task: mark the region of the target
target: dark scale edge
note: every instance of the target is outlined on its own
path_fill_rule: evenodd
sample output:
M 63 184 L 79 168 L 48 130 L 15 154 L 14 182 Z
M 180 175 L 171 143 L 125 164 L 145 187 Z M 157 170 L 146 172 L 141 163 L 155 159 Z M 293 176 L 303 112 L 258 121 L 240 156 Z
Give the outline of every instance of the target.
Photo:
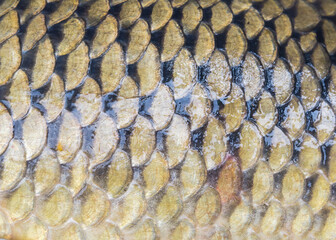
M 135 82 L 138 88 L 139 89 L 140 89 L 139 82 L 140 82 L 139 79 L 137 72 L 137 64 L 136 63 L 127 65 L 126 66 L 127 75 L 132 78 Z
M 39 110 L 42 114 L 44 117 L 46 114 L 46 110 L 44 106 L 42 104 L 38 103 L 32 103 L 32 105 L 31 106 Z
M 132 130 L 133 123 L 132 125 L 126 128 L 118 129 L 119 139 L 118 148 L 124 151 L 130 155 L 130 151 L 129 146 L 130 137 Z
M 70 91 L 66 91 L 65 96 L 65 109 L 72 112 L 72 111 L 76 111 L 75 106 L 75 102 L 78 97 L 79 97 L 82 85 L 82 83 L 80 86 Z
M 263 89 L 270 93 L 274 99 L 275 97 L 275 90 L 273 82 L 273 78 L 274 70 L 273 65 L 272 67 L 265 70 L 264 71 L 264 78 L 265 80 L 263 85 Z
M 191 99 L 191 94 L 188 94 L 188 95 L 180 99 L 175 100 L 175 113 L 180 115 L 190 120 L 190 117 L 188 111 L 187 113 L 187 108 L 190 103 Z
M 314 30 L 316 33 L 316 38 L 317 42 L 322 44 L 325 48 L 325 40 L 323 35 L 322 24 L 322 23 L 324 19 L 324 17 L 321 17 L 321 21 L 318 24 L 314 29 Z
M 156 209 L 159 204 L 164 196 L 167 190 L 167 186 L 165 186 L 158 192 L 153 196 L 151 198 L 147 199 L 148 203 L 147 204 L 147 214 L 148 212 L 150 216 L 155 216 L 156 214 Z
M 183 160 L 182 162 L 175 166 L 174 168 L 170 169 L 169 170 L 170 175 L 169 182 L 170 183 L 175 184 L 173 185 L 179 186 L 180 180 L 181 169 L 184 162 Z
M 145 165 L 139 166 L 135 166 L 137 167 L 132 166 L 133 174 L 133 180 L 134 180 L 143 186 L 144 186 L 143 170 L 147 163 Z M 148 162 L 150 161 L 149 159 Z
M 266 161 L 268 162 L 269 160 L 270 152 L 272 145 L 272 139 L 274 135 L 273 131 L 274 127 L 271 132 L 267 134 L 263 137 L 264 141 L 263 156 L 264 156 Z
M 54 49 L 55 49 L 58 44 L 63 40 L 64 36 L 63 32 L 63 28 L 64 24 L 69 18 L 68 18 L 63 21 L 57 24 L 52 26 L 47 29 L 47 33 L 50 38 Z
M 196 55 L 194 53 L 194 47 L 197 41 L 197 35 L 196 37 L 197 28 L 196 28 L 193 33 L 186 35 L 184 35 L 185 42 L 183 47 L 190 51 L 190 52 L 192 55 L 192 56 Z
M 69 55 L 65 55 L 63 56 L 58 56 L 56 59 L 55 65 L 54 72 L 59 75 L 62 80 L 63 80 L 65 86 L 66 80 L 65 75 L 67 62 L 68 56 Z
M 208 63 L 202 65 L 197 67 L 197 81 L 201 84 L 207 89 L 207 78 L 210 72 L 210 67 Z
M 211 106 L 212 112 L 210 113 L 222 122 L 223 122 L 224 124 L 225 120 L 223 116 L 221 116 L 220 112 L 224 107 L 225 103 L 225 99 L 219 99 L 211 101 Z
M 330 148 L 329 148 L 325 145 L 321 145 L 320 150 L 321 148 L 321 156 L 322 154 L 321 160 L 320 167 L 324 169 L 328 169 L 328 157 L 327 157 L 330 150 Z
M 256 9 L 260 14 L 261 12 L 261 10 L 264 4 L 264 1 L 259 2 L 257 1 L 252 1 L 252 7 Z
M 151 5 L 145 8 L 142 8 L 142 12 L 141 13 L 140 18 L 145 19 L 148 23 L 150 26 L 151 22 L 151 16 L 153 8 L 155 4 L 151 4 Z
M 0 100 L 0 105 L 2 103 L 5 107 L 9 114 L 12 115 L 12 109 L 11 111 L 9 100 L 8 102 L 5 98 L 4 100 Z M 13 125 L 14 127 L 14 124 Z
M 286 47 L 290 38 L 283 44 L 282 45 L 278 45 L 278 58 L 276 59 L 280 58 L 286 62 L 287 64 L 288 65 L 289 65 L 288 62 L 286 55 Z M 288 68 L 291 72 L 291 68 L 289 67 Z
M 330 104 L 331 103 L 329 97 L 328 91 L 331 79 L 330 73 L 328 76 L 320 81 L 321 85 L 321 99 L 322 99 L 328 103 Z
M 206 183 L 210 186 L 214 188 L 216 188 L 219 176 L 220 173 L 222 169 L 224 164 L 222 162 L 222 164 L 214 169 L 208 170 L 207 175 Z
M 98 28 L 94 27 L 88 27 L 90 28 L 86 28 L 85 31 L 83 39 L 83 41 L 89 45 L 90 46 L 96 34 L 96 29 Z
M 152 118 L 149 112 L 149 110 L 152 104 L 154 97 L 156 94 L 158 90 L 157 88 L 151 95 L 147 96 L 140 97 L 139 102 L 139 110 L 138 114 L 147 118 L 151 120 L 152 123 Z
M 139 184 L 144 188 L 146 188 L 147 185 L 145 181 L 144 175 L 143 173 L 145 168 L 151 161 L 152 160 L 148 160 L 146 163 L 140 166 L 132 166 L 133 176 L 134 181 L 135 181 Z
M 35 169 L 39 159 L 39 156 L 35 158 L 26 162 L 26 171 L 25 178 L 28 179 L 32 180 L 34 179 Z
M 214 33 L 215 49 L 217 49 L 224 50 L 225 48 L 225 44 L 228 30 L 228 27 L 226 27 L 222 33 L 216 34 Z
M 109 14 L 113 16 L 117 19 L 118 19 L 118 23 L 119 21 L 119 15 L 123 4 L 117 4 L 119 5 L 110 6 L 110 10 L 109 8 L 108 14 Z
M 294 86 L 292 94 L 295 95 L 301 102 L 301 72 L 298 72 L 298 73 L 294 75 Z
M 20 69 L 24 70 L 28 77 L 29 83 L 31 83 L 32 70 L 35 64 L 37 52 L 38 45 L 36 44 L 32 49 L 26 52 L 22 53 L 22 56 Z
M 97 127 L 97 121 L 92 124 L 85 127 L 82 127 L 82 145 L 81 149 L 85 152 L 89 154 L 91 156 L 93 156 L 93 142 L 95 135 L 95 131 Z
M 0 157 L 0 177 L 1 181 L 3 177 L 2 175 L 4 168 L 4 154 L 1 154 Z M 14 188 L 13 186 L 12 188 Z
M 292 26 L 294 26 L 294 22 L 293 21 L 297 15 L 297 5 L 298 1 L 296 1 L 294 5 L 291 8 L 287 9 L 283 9 L 283 13 L 287 14 L 287 15 L 291 21 Z M 293 32 L 294 34 L 294 31 Z
M 111 117 L 115 119 L 116 118 L 116 114 L 114 110 L 113 111 L 113 106 L 114 104 L 117 100 L 117 93 L 115 92 L 111 92 L 113 93 L 109 93 L 102 96 L 102 111 L 104 112 Z
M 309 202 L 311 200 L 312 196 L 312 191 L 313 187 L 317 180 L 318 175 L 316 174 L 312 176 L 305 179 L 305 183 L 304 192 L 302 196 L 302 200 L 306 201 L 304 202 Z
M 232 78 L 232 82 L 236 84 L 242 88 L 243 87 L 242 84 L 242 75 L 243 69 L 241 65 L 240 66 L 232 67 L 231 66 Z
M 17 32 L 18 33 L 16 33 L 19 38 L 20 42 L 20 46 L 22 46 L 22 43 L 24 39 L 26 32 L 27 34 L 27 29 L 29 22 L 30 24 L 31 19 L 27 20 L 24 24 L 20 25 L 19 24 L 19 28 Z M 37 44 L 36 42 L 34 46 Z M 22 48 L 21 51 L 23 52 Z
M 256 170 L 256 168 L 252 168 L 248 170 L 243 172 L 242 181 L 242 185 L 241 187 L 242 191 L 248 192 L 252 192 L 251 191 L 253 187 L 253 180 L 254 174 Z
M 95 1 L 89 1 L 82 4 L 79 4 L 76 10 L 75 9 L 75 13 L 85 21 L 86 25 L 88 24 L 87 20 L 88 16 L 88 12 L 91 6 L 94 2 Z M 106 18 L 104 16 L 104 18 L 100 20 L 102 21 L 102 20 Z
M 201 127 L 191 132 L 191 141 L 190 148 L 193 148 L 197 150 L 201 153 L 202 153 L 203 145 L 203 140 L 205 132 L 207 127 L 207 123 Z
M 47 146 L 49 146 L 49 148 L 56 150 L 57 148 L 57 144 L 59 136 L 59 132 L 62 121 L 62 115 L 60 114 L 54 121 L 48 124 L 48 131 L 47 142 Z
M 18 4 L 15 9 L 16 10 L 20 13 L 21 12 L 25 10 L 29 7 L 30 0 L 20 0 Z M 6 0 L 1 0 L 0 3 L 1 4 Z
M 132 29 L 119 29 L 118 31 L 118 35 L 115 41 L 116 42 L 118 42 L 121 46 L 123 50 L 123 51 L 125 54 L 128 46 L 130 31 Z
M 254 123 L 255 124 L 256 124 L 256 120 L 253 117 L 254 113 L 257 111 L 259 104 L 260 99 L 262 92 L 259 92 L 257 96 L 248 101 L 246 101 L 246 114 L 245 119 Z
M 257 54 L 258 50 L 258 39 L 262 31 L 260 31 L 260 32 L 255 38 L 251 40 L 247 40 L 247 52 L 251 52 L 255 55 L 256 55 L 260 63 L 260 56 Z
M 33 90 L 31 90 L 31 101 L 32 105 L 39 104 L 40 101 L 44 98 L 46 94 L 49 90 L 51 85 L 51 81 L 50 80 L 51 76 L 50 76 L 47 83 L 41 87 L 37 89 Z
M 92 168 L 92 170 L 93 182 L 103 189 L 106 189 L 107 185 L 107 181 L 106 180 L 108 172 L 110 168 L 107 166 L 112 163 L 112 158 L 110 158 L 102 163 L 98 164 Z
M 313 66 L 311 58 L 312 52 L 314 49 L 314 47 L 312 50 L 306 53 L 303 53 L 304 61 L 305 61 L 304 63 L 310 66 Z M 315 68 L 313 67 L 312 67 L 313 69 Z
M 330 56 L 330 60 L 332 65 L 336 65 L 336 52 L 335 54 Z
M 226 3 L 229 8 L 231 9 L 231 7 L 230 7 L 233 1 L 234 0 L 219 0 L 222 2 Z
M 156 131 L 156 149 L 164 153 L 166 153 L 166 146 L 165 142 L 166 136 L 166 129 L 162 129 L 164 130 Z
M 331 189 L 331 193 L 330 202 L 334 204 L 336 203 L 336 183 L 333 183 L 331 186 L 330 191 Z
M 231 133 L 227 136 L 228 152 L 230 154 L 234 156 L 238 156 L 238 152 L 240 144 L 240 127 L 239 129 Z
M 212 15 L 212 9 L 211 11 L 212 6 L 210 7 L 201 9 L 203 10 L 203 15 L 202 22 L 205 22 L 206 23 L 210 26 Z
M 59 179 L 60 184 L 64 185 L 68 185 L 67 184 L 71 178 L 71 173 L 70 175 L 72 168 L 70 164 L 60 164 L 60 181 Z
M 174 8 L 173 10 L 173 14 L 171 19 L 176 20 L 180 27 L 182 25 L 181 22 L 183 14 L 182 13 L 184 7 L 187 3 L 184 4 L 184 5 L 178 8 Z
M 315 137 L 316 139 L 317 137 L 317 131 L 314 125 L 314 121 L 315 122 L 318 120 L 320 111 L 320 103 L 318 103 L 314 108 L 310 110 L 305 112 L 305 123 L 306 121 L 305 131 L 309 133 Z
M 233 14 L 233 16 L 231 24 L 232 24 L 232 23 L 237 25 L 238 26 L 243 30 L 243 31 L 245 35 L 244 29 L 245 25 L 245 21 L 244 14 L 245 16 L 245 11 L 243 11 L 243 12 L 236 15 Z
M 150 43 L 155 45 L 157 48 L 160 54 L 162 53 L 163 47 L 163 40 L 165 32 L 165 27 L 163 27 L 163 28 L 154 32 L 151 32 L 151 38 Z
M 43 8 L 42 13 L 46 16 L 50 15 L 51 13 L 56 12 L 58 8 L 61 4 L 61 2 L 59 1 L 55 1 L 57 2 L 51 2 L 46 4 L 44 10 Z
M 81 198 L 85 199 L 87 197 L 88 193 L 86 190 L 89 189 L 87 188 L 91 186 L 87 184 L 84 184 L 83 186 L 73 198 L 74 202 L 76 202 L 80 201 L 80 197 Z
M 278 46 L 279 46 L 279 43 L 278 43 L 276 38 L 277 36 L 275 29 L 275 26 L 274 21 L 279 17 L 276 17 L 268 21 L 264 20 L 264 28 L 267 28 L 272 30 L 274 34 L 275 40 Z M 281 16 L 281 15 L 282 14 L 278 15 Z
M 162 83 L 166 84 L 174 93 L 173 78 L 173 70 L 175 57 L 174 59 L 166 62 L 163 62 L 161 65 L 162 79 Z
M 303 141 L 302 135 L 301 137 L 293 141 L 293 152 L 291 160 L 292 163 L 297 164 L 299 163 L 299 156 L 301 148 L 301 145 Z
M 287 172 L 287 170 L 283 170 L 279 172 L 278 172 L 273 175 L 274 183 L 274 188 L 273 192 L 274 196 L 279 197 L 277 198 L 281 198 L 282 192 L 281 194 L 282 189 L 282 185 L 284 177 Z
M 21 139 L 22 139 L 23 131 L 22 127 L 23 121 L 21 120 L 15 120 L 17 121 L 13 121 L 13 138 L 18 140 Z
M 4 102 L 4 104 L 9 106 L 9 102 L 7 101 L 6 96 L 8 96 L 10 93 L 10 89 L 12 82 L 11 80 L 5 84 L 1 86 L 0 87 L 0 102 L 1 100 L 3 104 Z
M 90 59 L 88 71 L 87 75 L 94 79 L 98 84 L 101 90 L 102 90 L 102 83 L 100 75 L 101 74 L 101 70 L 102 60 L 104 55 L 103 55 L 99 57 L 94 59 Z
M 334 140 L 332 136 L 327 142 L 322 145 L 321 146 L 321 151 L 322 155 L 321 164 L 320 166 L 326 171 L 324 172 L 329 172 L 329 169 L 330 153 L 331 148 L 334 144 Z

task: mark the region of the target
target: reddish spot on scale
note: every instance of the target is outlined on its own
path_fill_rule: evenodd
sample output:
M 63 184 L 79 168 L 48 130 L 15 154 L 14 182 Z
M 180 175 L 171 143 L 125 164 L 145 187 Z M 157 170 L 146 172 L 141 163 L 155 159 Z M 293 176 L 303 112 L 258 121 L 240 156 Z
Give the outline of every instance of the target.
M 228 154 L 225 159 L 224 164 L 220 170 L 216 186 L 217 190 L 219 193 L 221 198 L 221 202 L 224 204 L 236 203 L 240 201 L 240 194 L 242 183 L 242 174 L 240 166 L 239 160 L 233 156 Z

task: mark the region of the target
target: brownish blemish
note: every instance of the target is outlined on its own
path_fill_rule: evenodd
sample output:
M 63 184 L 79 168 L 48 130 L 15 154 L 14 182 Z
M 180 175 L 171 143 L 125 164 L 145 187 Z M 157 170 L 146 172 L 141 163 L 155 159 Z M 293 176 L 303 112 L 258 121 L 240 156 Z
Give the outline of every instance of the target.
M 221 198 L 221 202 L 224 204 L 236 203 L 240 201 L 240 194 L 242 183 L 242 174 L 239 161 L 238 159 L 231 155 L 227 155 L 226 158 L 225 162 L 221 170 L 220 170 L 216 186 L 217 190 L 219 193 Z

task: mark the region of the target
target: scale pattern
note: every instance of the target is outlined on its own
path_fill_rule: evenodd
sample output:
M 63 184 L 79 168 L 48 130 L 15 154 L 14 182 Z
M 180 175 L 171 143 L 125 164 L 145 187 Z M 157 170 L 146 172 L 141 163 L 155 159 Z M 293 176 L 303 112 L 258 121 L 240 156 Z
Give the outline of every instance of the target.
M 262 239 L 336 239 L 336 141 L 335 129 L 336 93 L 336 2 L 331 0 L 36 0 L 0 0 L 0 238 L 17 240 L 42 239 Z

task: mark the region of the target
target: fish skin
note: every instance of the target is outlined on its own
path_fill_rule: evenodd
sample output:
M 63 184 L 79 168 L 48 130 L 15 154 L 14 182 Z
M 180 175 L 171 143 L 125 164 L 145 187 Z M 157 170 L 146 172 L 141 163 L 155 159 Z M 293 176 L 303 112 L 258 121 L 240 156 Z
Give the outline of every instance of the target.
M 5 185 L 0 190 L 0 239 L 58 239 L 62 236 L 72 239 L 196 239 L 336 239 L 333 224 L 336 218 L 336 56 L 336 2 L 331 0 L 175 0 L 1 0 L 0 8 L 0 186 Z M 13 146 L 21 146 L 17 155 L 13 150 Z M 37 17 L 42 17 L 42 23 L 34 24 Z M 25 83 L 21 90 L 17 83 Z M 33 38 L 28 48 L 25 43 Z

